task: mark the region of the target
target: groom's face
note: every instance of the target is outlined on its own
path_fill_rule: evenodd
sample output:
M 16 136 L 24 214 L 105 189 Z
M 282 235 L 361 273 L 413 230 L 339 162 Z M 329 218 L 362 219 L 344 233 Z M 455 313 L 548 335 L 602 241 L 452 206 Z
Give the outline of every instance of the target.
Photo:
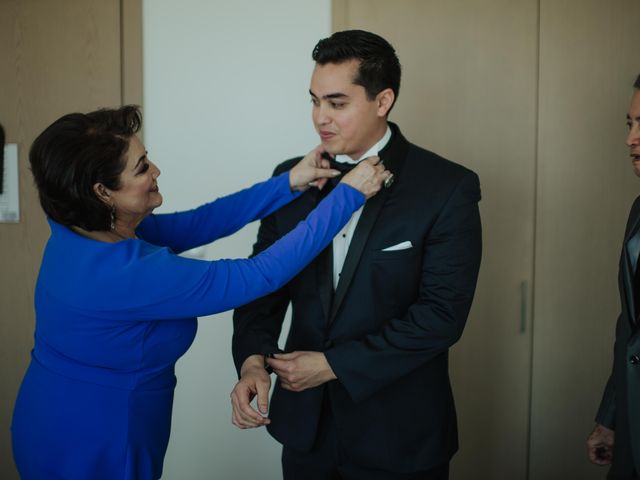
M 635 174 L 640 177 L 640 90 L 636 90 L 632 98 L 631 103 L 627 117 L 627 124 L 629 128 L 629 133 L 626 142 L 630 149 L 630 154 Z
M 346 154 L 357 161 L 379 139 L 386 129 L 386 115 L 388 108 L 380 102 L 379 96 L 372 100 L 368 98 L 364 86 L 353 84 L 358 72 L 359 60 L 350 60 L 338 64 L 330 63 L 323 65 L 316 64 L 311 78 L 310 93 L 313 105 L 312 114 L 313 123 L 323 146 L 331 155 Z

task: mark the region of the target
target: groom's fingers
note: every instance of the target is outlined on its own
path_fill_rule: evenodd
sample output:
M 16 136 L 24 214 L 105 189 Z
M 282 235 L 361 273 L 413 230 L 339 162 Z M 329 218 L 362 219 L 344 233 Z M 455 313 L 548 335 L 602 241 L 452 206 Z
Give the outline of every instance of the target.
M 241 428 L 253 428 L 264 425 L 269 422 L 262 415 L 251 407 L 250 403 L 252 396 L 251 390 L 241 382 L 239 382 L 234 389 L 231 395 L 233 413 L 232 418 L 232 423 Z
M 248 398 L 238 398 L 238 412 L 242 422 L 244 426 L 251 427 L 256 427 L 262 425 L 263 417 L 255 410 L 251 406 Z
M 262 415 L 266 415 L 268 411 L 268 404 L 269 398 L 268 398 L 270 387 L 270 381 L 268 382 L 257 382 L 256 386 L 257 392 L 257 396 L 256 401 L 258 409 Z

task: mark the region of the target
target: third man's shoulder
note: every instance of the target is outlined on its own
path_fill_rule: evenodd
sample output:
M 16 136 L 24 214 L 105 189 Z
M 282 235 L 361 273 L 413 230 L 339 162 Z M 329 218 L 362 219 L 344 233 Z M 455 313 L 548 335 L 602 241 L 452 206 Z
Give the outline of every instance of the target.
M 640 215 L 640 196 L 637 196 L 631 205 L 631 209 L 629 211 L 629 218 L 627 222 L 628 223 L 635 223 L 635 221 Z

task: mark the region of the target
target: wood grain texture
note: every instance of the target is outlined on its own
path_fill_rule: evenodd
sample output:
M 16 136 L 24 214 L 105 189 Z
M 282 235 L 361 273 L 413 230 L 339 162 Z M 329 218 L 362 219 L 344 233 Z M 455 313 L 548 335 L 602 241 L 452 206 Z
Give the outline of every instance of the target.
M 143 82 L 142 7 L 142 1 L 136 1 L 120 0 L 121 6 L 121 28 L 122 33 L 121 48 L 122 70 L 122 104 L 129 104 L 142 105 L 143 101 L 143 94 L 142 90 Z
M 0 477 L 4 479 L 18 478 L 11 455 L 9 427 L 13 406 L 19 385 L 29 360 L 29 353 L 33 344 L 34 321 L 33 294 L 43 248 L 50 231 L 39 204 L 28 165 L 28 150 L 35 137 L 56 118 L 72 111 L 88 111 L 105 106 L 118 106 L 122 100 L 122 83 L 121 7 L 119 0 L 1 0 L 0 9 L 0 118 L 7 132 L 7 142 L 19 144 L 19 164 L 21 220 L 19 224 L 0 224 L 0 356 Z M 134 97 L 141 91 L 141 77 L 131 79 L 129 89 Z M 128 58 L 139 58 L 141 53 L 132 51 Z M 131 42 L 131 48 L 141 50 L 141 45 Z M 141 0 L 127 1 L 140 7 Z
M 606 380 L 611 369 L 615 323 L 619 309 L 617 270 L 625 224 L 632 201 L 640 192 L 640 180 L 633 175 L 627 147 L 623 144 L 626 137 L 625 118 L 635 78 L 640 71 L 638 48 L 640 41 L 640 3 L 634 0 L 617 0 L 605 3 L 594 0 L 541 0 L 539 157 L 538 162 L 535 312 L 530 480 L 584 480 L 605 478 L 605 470 L 589 464 L 584 441 L 594 425 L 594 418 Z

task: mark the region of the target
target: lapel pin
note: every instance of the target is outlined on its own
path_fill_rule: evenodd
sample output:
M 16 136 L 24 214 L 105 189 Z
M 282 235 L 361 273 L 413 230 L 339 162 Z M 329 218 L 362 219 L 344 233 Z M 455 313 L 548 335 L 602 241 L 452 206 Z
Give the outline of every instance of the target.
M 389 188 L 394 182 L 394 176 L 393 174 L 389 174 L 391 175 L 385 179 L 383 183 L 383 184 L 385 188 Z

